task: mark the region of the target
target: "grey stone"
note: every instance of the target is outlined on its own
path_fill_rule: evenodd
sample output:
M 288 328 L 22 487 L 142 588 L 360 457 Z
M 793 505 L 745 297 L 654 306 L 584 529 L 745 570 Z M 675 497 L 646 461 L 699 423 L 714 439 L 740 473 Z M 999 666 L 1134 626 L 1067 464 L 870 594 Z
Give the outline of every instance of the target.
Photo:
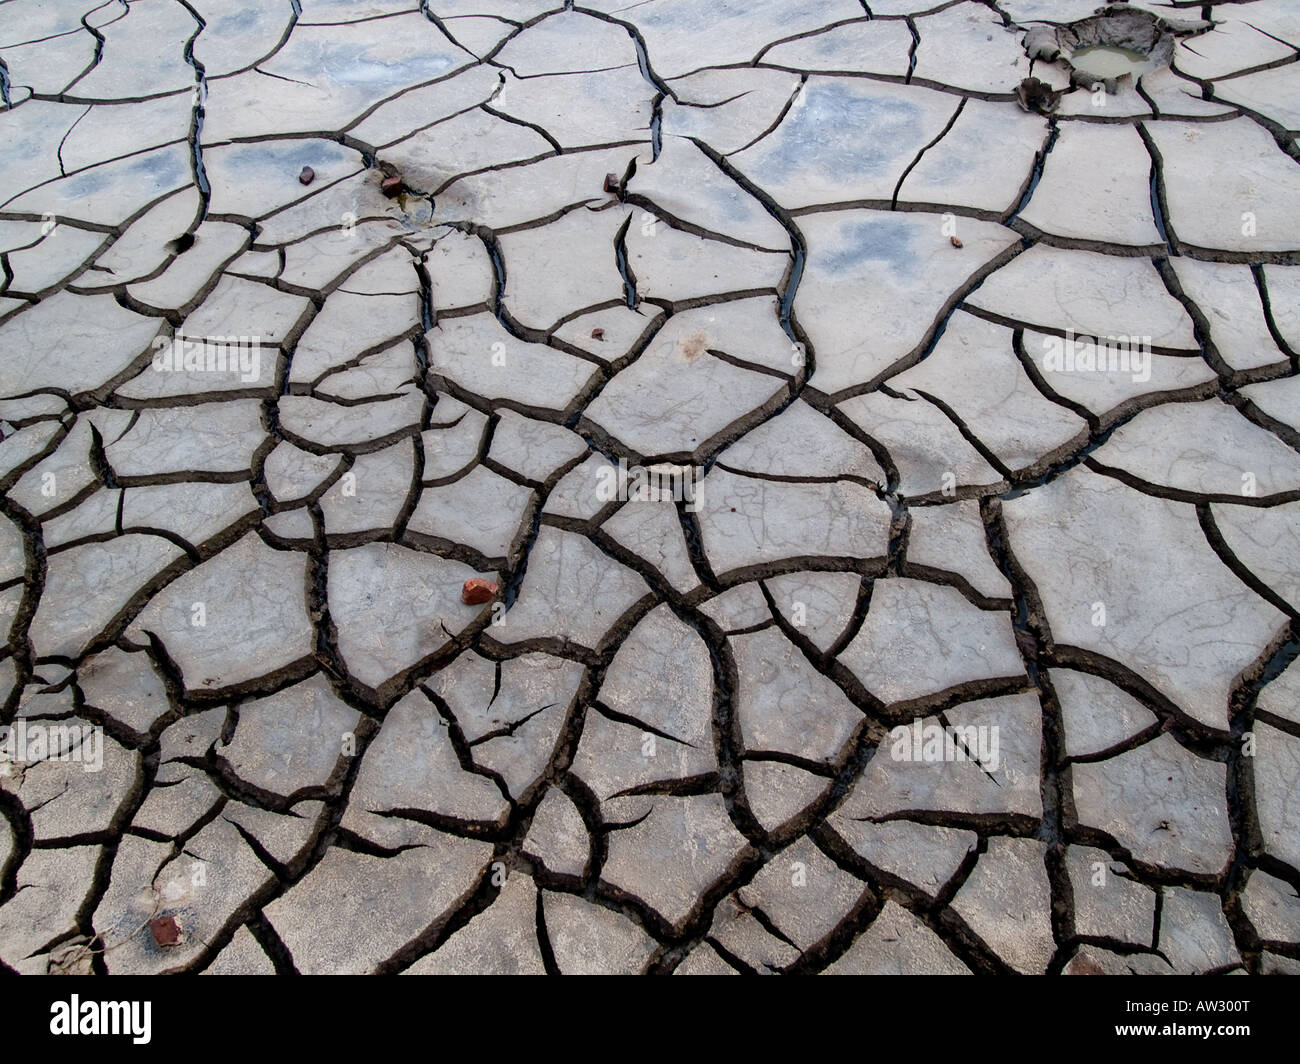
M 1064 126 L 1048 158 L 1042 177 L 1021 217 L 1039 229 L 1060 236 L 1142 246 L 1162 243 L 1152 215 L 1150 192 L 1150 158 L 1135 128 L 1124 125 L 1069 123 Z M 1100 157 L 1106 157 L 1108 165 L 1100 171 L 1090 163 Z M 1085 209 L 1083 205 L 1100 203 L 1101 209 Z
M 715 949 L 706 943 L 702 943 L 691 951 L 678 967 L 674 969 L 673 975 L 737 975 L 737 971 L 725 962 Z
M 610 709 L 695 748 L 708 764 L 712 762 L 713 675 L 708 649 L 696 633 L 662 605 L 645 616 L 623 642 L 606 671 L 597 697 Z
M 1208 125 L 1172 122 L 1152 123 L 1151 136 L 1163 159 L 1169 215 L 1179 239 L 1197 247 L 1213 247 L 1236 251 L 1266 251 L 1294 247 L 1300 234 L 1300 222 L 1282 206 L 1295 196 L 1300 180 L 1286 160 L 1281 159 L 1270 133 L 1245 117 Z M 1233 203 L 1233 210 L 1204 210 L 1204 203 Z M 1243 224 L 1243 213 L 1249 213 L 1253 225 Z M 1234 161 L 1230 168 L 1219 164 L 1227 157 Z
M 958 428 L 935 406 L 915 396 L 890 397 L 880 391 L 847 400 L 839 408 L 858 425 L 889 449 L 899 472 L 901 492 L 910 497 L 931 496 L 937 492 L 953 498 L 958 490 L 1002 484 L 1002 477 L 961 434 Z
M 586 389 L 594 370 L 589 363 L 547 347 L 518 340 L 505 331 L 490 316 L 476 315 L 471 317 L 446 319 L 427 335 L 430 368 L 435 380 L 443 379 L 461 388 L 497 401 L 507 401 L 519 407 L 541 411 L 563 411 Z
M 754 582 L 746 582 L 727 589 L 701 605 L 701 611 L 714 620 L 726 632 L 731 633 L 751 628 L 772 626 L 774 622 L 758 584 Z
M 1273 436 L 1249 422 L 1229 406 L 1214 400 L 1202 403 L 1173 403 L 1147 410 L 1120 427 L 1096 453 L 1096 459 L 1106 467 L 1117 468 L 1152 483 L 1189 493 L 1266 496 L 1295 490 L 1300 484 L 1300 456 Z M 1171 439 L 1188 439 L 1183 448 L 1161 447 L 1157 453 L 1154 443 Z
M 286 441 L 281 441 L 267 457 L 262 470 L 270 493 L 280 502 L 285 503 L 308 497 L 340 464 L 339 458 L 332 455 L 317 455 L 303 450 Z
M 430 678 L 426 686 L 445 701 L 467 741 L 474 744 L 524 721 L 550 706 L 567 711 L 573 701 L 585 672 L 579 664 L 541 653 L 530 653 L 495 664 L 471 651 L 465 651 L 453 662 Z
M 889 198 L 900 177 L 921 148 L 940 134 L 956 108 L 953 99 L 936 91 L 860 79 L 840 79 L 814 75 L 807 80 L 785 120 L 772 135 L 734 156 L 735 166 L 787 208 Z
M 209 4 L 72 6 L 9 0 L 1 38 L 5 146 L 0 165 L 0 429 L 0 698 L 14 727 L 104 726 L 103 765 L 1 752 L 1 966 L 21 973 L 350 971 L 869 972 L 1269 973 L 1294 970 L 1296 675 L 1285 642 L 1297 584 L 1300 291 L 1297 152 L 1300 14 L 1259 0 L 1192 12 L 1075 0 L 937 4 L 935 0 L 583 0 L 323 0 L 231 14 Z M 1117 78 L 1082 52 L 1116 44 L 1145 57 Z M 158 947 L 146 924 L 163 913 L 180 921 L 181 943 Z M 469 577 L 497 586 L 472 607 L 460 598 Z M 1221 881 L 1241 845 L 1243 875 Z
M 689 305 L 702 297 L 720 296 L 732 293 L 774 292 L 785 274 L 789 258 L 788 253 L 749 249 L 719 238 L 700 239 L 695 235 L 671 226 L 651 212 L 642 212 L 640 226 L 629 228 L 626 238 L 628 267 L 637 278 L 637 292 L 642 298 Z
M 571 770 L 603 800 L 670 780 L 689 780 L 716 771 L 716 761 L 712 747 L 693 746 L 641 726 L 612 721 L 593 709 L 588 711 L 579 745 L 574 755 Z M 636 815 L 640 816 L 649 805 L 648 799 L 638 799 Z
M 557 425 L 526 418 L 509 410 L 503 410 L 496 426 L 488 456 L 531 480 L 540 482 L 548 479 L 555 470 L 586 453 L 586 444 L 578 435 Z
M 1033 170 L 1035 156 L 1047 139 L 1047 125 L 1043 118 L 969 96 L 965 106 L 939 144 L 923 153 L 914 168 L 903 177 L 898 193 L 900 201 L 924 204 L 952 204 L 1004 214 L 1016 206 L 1027 175 Z M 967 223 L 955 221 L 963 243 L 968 235 Z M 1001 85 L 1011 85 L 1010 78 Z
M 971 305 L 999 315 L 1055 330 L 1071 330 L 1078 336 L 1102 337 L 1126 335 L 1144 337 L 1150 345 L 1195 350 L 1192 322 L 1181 305 L 1166 291 L 1155 268 L 1144 259 L 1114 256 L 1037 244 L 994 273 L 970 298 Z M 1115 306 L 1124 308 L 1117 316 Z
M 741 419 L 771 407 L 784 392 L 783 386 L 772 377 L 739 368 L 709 353 L 711 349 L 723 351 L 748 339 L 721 328 L 710 328 L 708 313 L 712 307 L 675 316 L 656 336 L 645 353 L 607 385 L 587 408 L 584 417 L 637 454 L 655 457 L 697 457 L 718 444 L 725 429 Z
M 61 292 L 14 316 L 6 317 L 0 327 L 0 342 L 17 353 L 0 374 L 0 394 L 7 396 L 23 394 L 42 387 L 61 388 L 73 394 L 95 391 L 116 378 L 138 362 L 146 365 L 152 353 L 150 343 L 160 331 L 158 321 L 120 307 L 111 296 L 76 296 Z
M 307 854 L 326 825 L 322 820 L 323 803 L 307 801 L 300 802 L 284 815 L 254 806 L 232 801 L 223 806 L 222 818 L 256 840 L 274 860 L 285 866 L 291 866 Z
M 512 316 L 526 327 L 547 331 L 575 312 L 620 300 L 624 288 L 612 251 L 618 234 L 629 213 L 624 209 L 595 212 L 582 206 L 545 225 L 508 234 L 499 241 L 508 279 L 504 301 Z M 564 268 L 574 260 L 604 266 L 575 272 Z M 532 132 L 539 144 L 530 147 L 530 155 L 550 148 Z M 556 79 L 567 88 L 574 80 L 567 77 Z M 500 123 L 504 128 L 518 131 L 521 127 Z
M 890 380 L 890 386 L 909 396 L 909 391 L 925 398 L 932 395 L 941 401 L 1011 470 L 1018 472 L 1039 467 L 1072 445 L 1079 446 L 1086 437 L 1086 425 L 1078 416 L 1048 401 L 1040 394 L 1013 355 L 1013 333 L 1007 328 L 958 311 L 925 361 Z
M 801 400 L 796 400 L 774 417 L 753 429 L 723 452 L 719 459 L 726 467 L 741 472 L 799 477 L 856 477 L 882 487 L 886 476 L 866 446 Z
M 159 718 L 171 710 L 171 706 L 161 678 L 145 654 L 130 654 L 112 646 L 87 660 L 78 670 L 77 680 L 87 704 L 103 711 L 115 720 L 138 733 L 147 733 Z
M 235 400 L 230 402 L 204 404 L 196 408 L 151 408 L 142 410 L 130 430 L 116 440 L 106 441 L 105 456 L 116 474 L 121 477 L 187 472 L 215 474 L 233 474 L 248 470 L 253 449 L 262 437 L 261 406 L 255 400 Z
M 631 551 L 661 574 L 679 593 L 688 594 L 700 585 L 700 578 L 691 560 L 677 510 L 671 500 L 628 501 L 600 527 L 622 546 Z
M 249 519 L 259 512 L 258 501 L 246 483 L 183 483 L 127 487 L 122 496 L 122 522 L 124 530 L 134 528 L 167 530 L 179 536 L 202 553 L 210 552 L 216 541 L 228 540 L 232 530 L 247 526 Z

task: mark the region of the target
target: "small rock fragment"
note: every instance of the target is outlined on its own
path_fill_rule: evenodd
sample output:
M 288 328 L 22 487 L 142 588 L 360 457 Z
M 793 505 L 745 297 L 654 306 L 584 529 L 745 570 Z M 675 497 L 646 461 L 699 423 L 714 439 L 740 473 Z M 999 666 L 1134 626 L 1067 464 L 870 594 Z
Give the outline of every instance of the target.
M 1081 952 L 1067 965 L 1067 973 L 1074 975 L 1105 975 L 1104 970 L 1093 960 Z
M 591 338 L 597 340 L 603 340 L 605 332 L 603 328 L 598 327 L 592 329 Z
M 174 916 L 162 916 L 149 921 L 149 928 L 156 944 L 161 947 L 167 947 L 179 945 L 181 937 L 181 929 Z
M 302 185 L 309 185 L 314 180 L 315 174 L 313 168 L 309 166 L 304 166 L 299 175 L 299 180 Z
M 950 241 L 953 247 L 958 248 L 963 248 L 963 244 L 961 240 L 954 235 L 950 237 Z
M 468 605 L 478 605 L 490 601 L 498 592 L 499 586 L 494 582 L 480 578 L 471 578 L 466 580 L 462 588 L 461 597 L 463 602 Z
M 397 176 L 385 177 L 381 184 L 381 192 L 388 198 L 396 198 L 403 190 L 404 186 L 401 177 Z
M 618 193 L 620 184 L 618 176 L 614 173 L 607 173 L 604 182 L 604 191 L 610 193 Z
M 1028 112 L 1046 114 L 1056 110 L 1064 91 L 1053 90 L 1049 85 L 1034 77 L 1030 77 L 1023 80 L 1016 89 L 1016 98 L 1022 109 Z

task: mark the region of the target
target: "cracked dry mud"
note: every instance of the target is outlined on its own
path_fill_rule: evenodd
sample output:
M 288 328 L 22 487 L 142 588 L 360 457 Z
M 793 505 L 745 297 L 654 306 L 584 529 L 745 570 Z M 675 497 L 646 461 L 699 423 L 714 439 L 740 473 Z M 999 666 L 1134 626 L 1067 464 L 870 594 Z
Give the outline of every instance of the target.
M 9 735 L 75 727 L 84 747 L 0 765 L 0 970 L 27 972 L 1300 972 L 1300 162 L 1300 11 L 1281 1 L 1148 5 L 1163 18 L 1216 22 L 1177 43 L 1171 65 L 1105 92 L 1068 91 L 1046 116 L 1016 103 L 1023 78 L 1068 90 L 1069 69 L 1025 55 L 1025 30 L 1092 15 L 1094 0 L 642 0 L 286 0 L 256 5 L 197 0 L 0 1 L 0 599 L 10 634 L 0 665 Z M 914 724 L 997 738 L 994 760 L 902 760 L 894 727 Z M 1067 337 L 1143 338 L 1143 365 L 1053 364 Z M 618 464 L 676 473 L 677 498 L 627 498 Z M 471 577 L 501 585 L 493 603 L 462 604 Z

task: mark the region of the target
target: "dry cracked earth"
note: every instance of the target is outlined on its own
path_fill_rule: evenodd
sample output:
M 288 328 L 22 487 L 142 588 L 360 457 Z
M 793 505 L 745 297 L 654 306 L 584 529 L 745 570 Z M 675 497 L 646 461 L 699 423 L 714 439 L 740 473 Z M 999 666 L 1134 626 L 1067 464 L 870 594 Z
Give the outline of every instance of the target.
M 114 0 L 0 1 L 0 603 L 9 637 L 0 664 L 0 970 L 26 972 L 1169 972 L 1300 972 L 1300 109 L 1300 8 L 1287 0 L 1149 5 L 1175 39 L 1171 63 L 1107 86 L 1071 86 L 1070 56 L 1027 55 L 1026 31 L 1090 17 L 1096 0 L 585 0 Z M 500 585 L 488 602 L 461 602 L 470 577 Z

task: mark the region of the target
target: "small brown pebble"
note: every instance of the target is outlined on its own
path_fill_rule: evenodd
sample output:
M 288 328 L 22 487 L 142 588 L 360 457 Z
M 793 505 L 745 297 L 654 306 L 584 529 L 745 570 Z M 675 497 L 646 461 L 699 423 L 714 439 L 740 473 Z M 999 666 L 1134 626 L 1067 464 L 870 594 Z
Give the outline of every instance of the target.
M 1094 960 L 1080 953 L 1071 962 L 1068 969 L 1071 975 L 1105 975 L 1104 971 Z
M 958 248 L 962 248 L 964 243 L 954 235 L 950 237 L 950 241 L 953 247 Z
M 156 944 L 161 947 L 174 946 L 180 944 L 180 927 L 174 916 L 165 916 L 153 919 L 149 923 L 149 928 Z
M 299 175 L 299 180 L 302 185 L 308 185 L 314 180 L 315 174 L 313 169 L 309 166 L 304 166 Z
M 597 327 L 592 330 L 591 334 L 591 338 L 597 340 L 603 340 L 605 333 L 605 329 Z
M 616 173 L 608 173 L 605 178 L 604 183 L 604 191 L 610 193 L 618 193 L 620 182 Z
M 386 197 L 390 198 L 394 198 L 402 192 L 404 187 L 402 179 L 397 176 L 391 176 L 384 179 L 381 184 L 381 190 Z
M 499 586 L 494 582 L 480 578 L 471 578 L 466 580 L 462 588 L 461 597 L 463 602 L 468 605 L 478 605 L 490 601 L 498 592 Z

